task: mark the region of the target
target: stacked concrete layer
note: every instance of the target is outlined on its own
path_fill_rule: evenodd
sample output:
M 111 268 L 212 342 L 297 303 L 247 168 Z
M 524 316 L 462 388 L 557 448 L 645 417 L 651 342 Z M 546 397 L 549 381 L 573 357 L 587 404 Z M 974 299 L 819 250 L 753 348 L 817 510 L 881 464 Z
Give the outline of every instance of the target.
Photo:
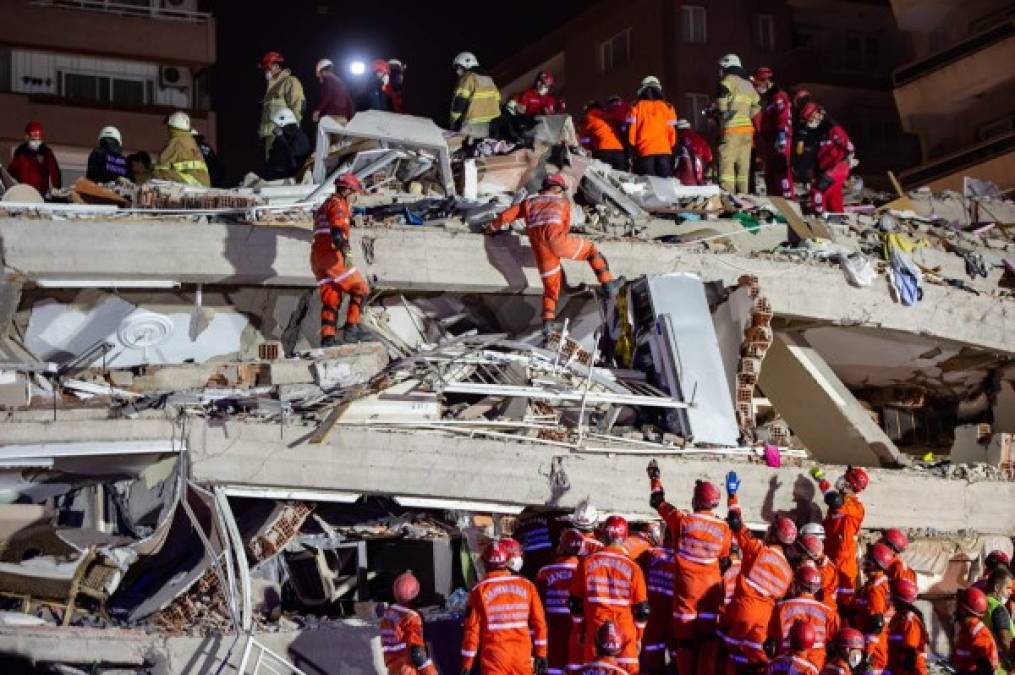
M 184 283 L 248 285 L 315 286 L 308 264 L 311 234 L 307 230 L 235 224 L 202 224 L 186 222 L 61 221 L 0 218 L 3 255 L 8 277 L 32 280 L 88 280 L 109 286 L 134 280 L 168 280 Z M 907 309 L 894 302 L 884 277 L 865 289 L 850 287 L 839 270 L 831 265 L 808 265 L 740 256 L 690 252 L 684 247 L 633 240 L 599 242 L 614 272 L 630 276 L 688 270 L 707 279 L 732 283 L 742 274 L 756 274 L 777 316 L 832 324 L 866 326 L 918 334 L 1015 355 L 1015 302 L 977 295 L 948 287 L 925 285 L 925 300 Z M 375 228 L 354 230 L 354 260 L 377 288 L 464 293 L 539 293 L 541 286 L 527 238 L 510 235 L 492 237 L 420 227 L 416 228 Z M 564 263 L 569 283 L 595 283 L 586 264 Z M 59 256 L 52 255 L 52 241 L 64 242 Z
M 10 422 L 4 425 L 3 440 L 11 444 L 90 440 L 150 440 L 186 437 L 193 478 L 202 483 L 425 497 L 509 505 L 553 505 L 568 509 L 589 495 L 602 510 L 650 515 L 645 467 L 648 457 L 569 452 L 563 447 L 423 432 L 405 433 L 358 427 L 338 427 L 327 444 L 308 444 L 311 428 L 191 418 L 183 428 L 165 420 L 80 420 L 61 422 Z M 973 482 L 938 478 L 912 471 L 873 469 L 870 488 L 862 494 L 867 510 L 866 527 L 932 528 L 943 533 L 969 529 L 988 534 L 1015 535 L 1015 482 Z M 665 486 L 673 503 L 687 508 L 695 479 L 704 478 L 721 484 L 727 471 L 736 470 L 742 477 L 741 499 L 748 522 L 769 521 L 775 510 L 792 511 L 800 522 L 818 518 L 823 510 L 820 493 L 804 468 L 772 468 L 756 463 L 659 455 Z M 834 480 L 838 469 L 830 468 L 828 472 Z

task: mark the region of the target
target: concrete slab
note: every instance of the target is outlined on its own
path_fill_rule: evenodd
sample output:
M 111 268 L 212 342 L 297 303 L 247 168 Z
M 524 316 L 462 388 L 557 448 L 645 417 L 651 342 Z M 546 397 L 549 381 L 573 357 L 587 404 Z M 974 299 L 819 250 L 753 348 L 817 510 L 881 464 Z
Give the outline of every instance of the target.
M 896 465 L 900 460 L 901 452 L 874 421 L 816 350 L 799 337 L 784 333 L 778 333 L 762 365 L 759 386 L 814 457 L 822 462 L 863 466 Z

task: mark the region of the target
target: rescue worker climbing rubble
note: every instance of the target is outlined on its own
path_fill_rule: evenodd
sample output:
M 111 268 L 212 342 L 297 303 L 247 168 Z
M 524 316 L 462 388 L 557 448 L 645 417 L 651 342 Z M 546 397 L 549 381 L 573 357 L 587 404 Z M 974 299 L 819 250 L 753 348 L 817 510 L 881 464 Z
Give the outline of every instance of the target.
M 865 516 L 864 507 L 858 496 L 867 487 L 869 480 L 867 472 L 860 467 L 849 467 L 843 476 L 839 478 L 834 486 L 825 479 L 824 471 L 819 467 L 814 467 L 810 473 L 817 481 L 828 509 L 824 523 L 826 535 L 825 552 L 836 566 L 839 578 L 836 602 L 841 605 L 850 606 L 856 590 L 858 577 L 857 552 L 857 538 Z
M 646 467 L 651 489 L 650 504 L 666 522 L 675 553 L 675 569 L 672 612 L 674 646 L 678 670 L 682 673 L 703 674 L 715 672 L 720 647 L 716 638 L 716 623 L 724 595 L 722 573 L 730 563 L 729 556 L 733 535 L 728 524 L 713 513 L 721 501 L 721 492 L 713 483 L 701 480 L 696 481 L 691 501 L 692 512 L 682 512 L 666 501 L 658 465 L 654 460 Z
M 437 671 L 427 652 L 423 636 L 423 624 L 421 616 L 413 607 L 413 603 L 420 591 L 420 586 L 418 581 L 410 570 L 396 577 L 392 589 L 395 602 L 387 608 L 380 622 L 381 646 L 388 675 L 437 675 Z
M 577 568 L 583 541 L 581 533 L 573 529 L 567 529 L 562 533 L 557 546 L 557 558 L 551 563 L 541 568 L 537 573 L 535 583 L 543 603 L 548 627 L 548 675 L 562 675 L 566 672 L 578 669 L 581 665 L 581 661 L 572 661 L 568 656 L 580 653 L 580 646 L 572 641 L 577 639 L 578 632 L 574 630 L 569 604 L 571 581 Z
M 761 109 L 759 95 L 751 84 L 738 56 L 734 54 L 727 54 L 719 60 L 720 80 L 716 103 L 716 109 L 719 115 L 722 135 L 718 150 L 720 166 L 720 186 L 723 190 L 744 194 L 748 192 L 749 176 L 751 169 L 751 154 L 754 129 L 752 120 Z
M 562 174 L 547 175 L 539 194 L 532 196 L 502 212 L 486 230 L 486 234 L 494 234 L 502 230 L 515 220 L 523 219 L 544 288 L 542 306 L 543 336 L 547 339 L 552 330 L 562 281 L 561 259 L 582 260 L 588 262 L 608 297 L 616 297 L 625 280 L 621 277 L 616 279 L 611 275 L 607 262 L 594 243 L 589 240 L 570 235 L 570 203 L 566 195 L 566 181 Z
M 540 71 L 532 87 L 515 96 L 514 100 L 518 103 L 523 114 L 529 116 L 562 114 L 566 112 L 566 102 L 551 92 L 555 82 L 554 76 L 549 71 Z
M 535 586 L 526 579 L 511 574 L 508 570 L 509 553 L 501 541 L 493 541 L 485 547 L 482 558 L 487 574 L 470 592 L 468 598 L 461 652 L 462 675 L 470 674 L 478 657 L 482 675 L 544 675 L 547 671 L 547 626 L 543 609 Z
M 642 570 L 628 555 L 623 545 L 629 534 L 627 521 L 622 517 L 614 515 L 607 518 L 602 529 L 605 548 L 582 559 L 572 580 L 570 606 L 574 622 L 581 624 L 584 661 L 589 663 L 595 655 L 595 639 L 600 627 L 607 622 L 612 622 L 620 634 L 622 646 L 616 658 L 619 665 L 632 675 L 639 673 L 639 652 L 644 629 L 650 612 L 645 581 Z
M 811 101 L 802 108 L 801 115 L 808 129 L 815 132 L 818 143 L 814 174 L 810 195 L 810 205 L 813 213 L 819 215 L 827 212 L 840 213 L 844 210 L 843 195 L 843 188 L 853 163 L 852 157 L 854 148 L 844 128 L 829 118 L 824 108 Z
M 767 195 L 795 199 L 795 192 L 791 167 L 793 123 L 792 105 L 788 94 L 774 83 L 772 70 L 766 66 L 756 70 L 752 78 L 756 90 L 761 98 L 761 109 L 756 119 L 756 137 L 755 146 L 763 164 Z
M 362 274 L 352 265 L 351 252 L 351 201 L 354 195 L 363 191 L 362 183 L 353 175 L 346 173 L 338 176 L 335 181 L 336 192 L 315 212 L 314 220 L 315 226 L 311 254 L 311 268 L 317 280 L 322 303 L 320 336 L 322 348 L 341 343 L 359 342 L 365 337 L 360 324 L 362 305 L 369 291 L 368 286 Z M 349 298 L 346 320 L 340 337 L 337 330 L 338 313 L 343 294 L 348 294 Z

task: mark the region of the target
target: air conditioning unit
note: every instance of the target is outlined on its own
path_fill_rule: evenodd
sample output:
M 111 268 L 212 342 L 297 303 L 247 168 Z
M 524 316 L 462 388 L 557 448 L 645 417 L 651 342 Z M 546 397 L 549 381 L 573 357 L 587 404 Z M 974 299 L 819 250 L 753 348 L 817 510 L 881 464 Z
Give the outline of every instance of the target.
M 183 91 L 189 90 L 192 86 L 193 82 L 192 73 L 186 67 L 171 65 L 163 65 L 159 67 L 159 87 L 162 89 L 177 89 Z

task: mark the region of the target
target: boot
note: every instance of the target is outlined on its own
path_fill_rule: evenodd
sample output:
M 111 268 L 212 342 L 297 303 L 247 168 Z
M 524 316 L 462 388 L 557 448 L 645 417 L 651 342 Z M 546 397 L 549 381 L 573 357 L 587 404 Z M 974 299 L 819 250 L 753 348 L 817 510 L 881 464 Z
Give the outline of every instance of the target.
M 620 276 L 602 285 L 603 291 L 609 299 L 615 299 L 626 282 L 626 278 L 624 276 Z
M 337 345 L 336 336 L 329 336 L 323 337 L 320 341 L 320 348 L 326 348 L 333 347 Z
M 343 341 L 348 344 L 362 342 L 368 338 L 366 331 L 362 328 L 360 324 L 348 324 L 344 326 L 342 331 Z
M 544 320 L 542 326 L 542 336 L 543 346 L 546 347 L 549 343 L 551 333 L 555 331 L 554 322 L 551 320 Z

